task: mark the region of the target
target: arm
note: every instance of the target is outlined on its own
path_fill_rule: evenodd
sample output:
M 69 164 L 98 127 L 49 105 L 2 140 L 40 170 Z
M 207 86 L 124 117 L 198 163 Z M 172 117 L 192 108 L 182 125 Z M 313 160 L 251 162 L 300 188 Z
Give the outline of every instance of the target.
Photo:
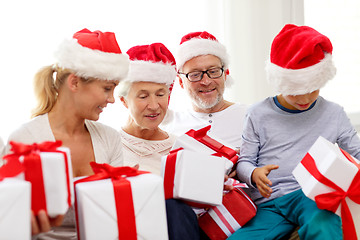
M 270 187 L 272 183 L 267 177 L 269 173 L 273 170 L 278 168 L 278 165 L 267 165 L 260 167 L 258 167 L 260 160 L 261 162 L 260 155 L 261 146 L 260 139 L 260 134 L 256 129 L 256 125 L 251 119 L 250 115 L 246 115 L 241 145 L 240 149 L 240 156 L 237 167 L 237 175 L 241 181 L 245 181 L 248 185 L 258 189 L 261 195 L 267 198 L 271 196 L 272 190 Z

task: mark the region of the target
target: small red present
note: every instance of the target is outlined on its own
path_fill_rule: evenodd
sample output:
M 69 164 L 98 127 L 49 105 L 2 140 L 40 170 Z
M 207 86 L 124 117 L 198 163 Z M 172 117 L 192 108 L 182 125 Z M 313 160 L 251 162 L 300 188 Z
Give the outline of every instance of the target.
M 225 194 L 223 197 L 222 205 L 219 205 L 211 208 L 204 214 L 200 216 L 198 220 L 200 228 L 205 232 L 210 239 L 215 240 L 225 240 L 237 230 L 243 226 L 251 219 L 255 216 L 257 210 L 256 206 L 253 202 L 244 191 L 240 188 L 233 188 L 235 189 Z

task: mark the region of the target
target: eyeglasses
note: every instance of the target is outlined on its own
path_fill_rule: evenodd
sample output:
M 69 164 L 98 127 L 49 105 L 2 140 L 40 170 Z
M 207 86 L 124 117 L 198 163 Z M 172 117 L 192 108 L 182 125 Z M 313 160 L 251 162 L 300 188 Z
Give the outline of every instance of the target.
M 223 67 L 218 67 L 214 68 L 211 68 L 205 71 L 196 71 L 187 73 L 183 73 L 179 72 L 177 73 L 185 75 L 187 79 L 191 82 L 196 82 L 202 80 L 204 74 L 206 73 L 207 75 L 210 79 L 214 79 L 218 78 L 222 76 L 224 71 Z

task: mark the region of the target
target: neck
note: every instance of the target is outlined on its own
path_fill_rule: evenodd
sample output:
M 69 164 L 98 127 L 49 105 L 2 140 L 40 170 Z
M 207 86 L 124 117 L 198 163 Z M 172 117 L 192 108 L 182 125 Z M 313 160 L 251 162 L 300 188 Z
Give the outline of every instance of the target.
M 51 128 L 54 133 L 54 134 L 59 133 L 65 134 L 71 136 L 76 134 L 79 133 L 87 132 L 87 130 L 85 126 L 85 119 L 77 117 L 75 113 L 69 108 L 62 106 L 57 102 L 53 108 L 48 114 L 50 124 Z
M 147 140 L 164 140 L 168 138 L 169 137 L 167 133 L 158 127 L 154 129 L 151 129 L 142 127 L 135 123 L 131 117 L 129 117 L 128 121 L 122 129 L 124 131 L 128 134 L 129 134 L 135 137 Z

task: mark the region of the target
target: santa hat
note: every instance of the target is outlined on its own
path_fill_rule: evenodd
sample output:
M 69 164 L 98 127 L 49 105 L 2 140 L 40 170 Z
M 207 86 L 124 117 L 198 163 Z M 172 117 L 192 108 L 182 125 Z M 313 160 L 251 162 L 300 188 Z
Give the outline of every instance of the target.
M 222 62 L 226 70 L 226 74 L 229 75 L 228 66 L 229 68 L 229 57 L 226 50 L 225 46 L 218 41 L 213 35 L 205 31 L 201 32 L 192 32 L 182 37 L 177 53 L 176 59 L 177 63 L 177 69 L 181 70 L 184 64 L 188 61 L 195 57 L 203 55 L 213 55 L 218 57 Z M 232 81 L 229 76 L 226 82 L 228 87 Z
M 134 82 L 150 82 L 166 84 L 169 86 L 173 83 L 176 77 L 176 63 L 174 58 L 171 52 L 161 43 L 152 43 L 154 44 L 146 45 L 134 46 L 127 51 L 128 56 L 129 54 L 130 62 L 129 72 L 125 81 Z
M 59 67 L 69 69 L 75 72 L 76 75 L 80 77 L 90 78 L 96 78 L 102 80 L 122 80 L 128 73 L 129 60 L 127 56 L 121 52 L 114 33 L 97 31 L 92 32 L 87 29 L 80 30 L 74 34 L 72 39 L 65 39 L 60 45 L 57 52 L 55 52 L 55 57 L 57 61 L 56 65 Z
M 310 93 L 321 88 L 331 79 L 336 75 L 336 69 L 332 60 L 332 44 L 328 38 L 310 27 L 306 26 L 298 26 L 291 24 L 287 24 L 274 39 L 271 47 L 270 60 L 267 64 L 266 69 L 268 82 L 273 85 L 278 92 L 284 95 L 300 95 Z

